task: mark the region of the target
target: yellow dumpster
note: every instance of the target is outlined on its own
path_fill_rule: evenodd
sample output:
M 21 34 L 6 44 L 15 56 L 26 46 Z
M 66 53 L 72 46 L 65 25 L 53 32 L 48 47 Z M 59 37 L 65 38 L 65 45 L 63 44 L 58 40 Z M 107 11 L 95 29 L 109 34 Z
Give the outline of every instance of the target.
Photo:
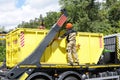
M 29 29 L 19 28 L 10 32 L 6 35 L 6 63 L 7 67 L 13 67 L 17 64 L 23 60 L 29 55 L 31 54 L 29 53 L 33 53 L 32 52 L 38 45 L 44 37 L 44 35 L 45 37 L 48 31 L 47 30 L 33 29 Z
M 21 28 L 23 29 L 18 28 L 18 29 L 12 31 L 6 35 L 6 65 L 11 68 L 18 64 L 18 63 L 22 61 L 33 52 L 38 45 L 46 35 L 48 31 L 48 30 L 31 29 L 27 29 Z M 77 46 L 77 53 L 79 57 L 79 61 L 81 65 L 86 64 L 97 64 L 104 48 L 103 34 L 99 33 L 92 33 L 82 32 L 78 32 L 76 39 L 77 39 L 77 43 L 76 48 Z M 55 64 L 67 64 L 66 46 L 66 40 L 64 39 L 62 40 L 54 40 L 49 44 L 48 45 L 40 60 L 40 63 Z M 60 33 L 61 34 L 58 34 L 54 37 L 57 37 L 62 34 Z M 79 48 L 78 46 L 79 44 Z

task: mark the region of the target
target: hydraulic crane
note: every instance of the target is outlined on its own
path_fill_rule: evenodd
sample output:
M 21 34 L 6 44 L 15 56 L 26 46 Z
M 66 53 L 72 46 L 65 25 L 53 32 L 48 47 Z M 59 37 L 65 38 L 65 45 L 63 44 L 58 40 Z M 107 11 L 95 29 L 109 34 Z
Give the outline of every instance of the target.
M 64 24 L 67 19 L 67 14 L 64 8 L 62 11 L 61 9 L 62 13 L 62 14 L 58 21 L 54 24 L 49 32 L 39 45 L 34 52 L 32 52 L 30 56 L 29 56 L 23 61 L 17 65 L 11 70 L 7 73 L 7 77 L 10 79 L 16 79 L 17 78 L 25 72 L 29 74 L 33 72 L 34 70 L 35 69 L 23 68 L 19 67 L 22 65 L 29 65 L 27 66 L 32 65 L 34 65 L 40 68 L 41 65 L 39 61 L 40 61 L 40 59 L 43 54 L 43 53 L 48 45 L 54 38 L 55 36 L 61 28 L 63 24 Z

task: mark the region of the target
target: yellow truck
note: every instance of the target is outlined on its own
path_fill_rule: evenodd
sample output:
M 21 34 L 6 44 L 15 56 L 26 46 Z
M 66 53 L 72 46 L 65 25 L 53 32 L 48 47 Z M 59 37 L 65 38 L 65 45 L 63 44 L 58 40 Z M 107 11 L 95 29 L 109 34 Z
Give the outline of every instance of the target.
M 120 70 L 119 56 L 119 52 L 114 52 L 116 51 L 116 47 L 115 46 L 119 45 L 115 42 L 118 42 L 118 37 L 113 37 L 116 39 L 112 40 L 111 41 L 111 37 L 107 36 L 106 35 L 105 39 L 102 33 L 98 33 L 78 32 L 78 33 L 76 37 L 76 44 L 77 52 L 79 59 L 79 61 L 80 65 L 69 65 L 67 64 L 66 51 L 66 41 L 65 39 L 61 40 L 55 40 L 55 39 L 64 33 L 61 31 L 60 30 L 62 26 L 67 19 L 67 16 L 65 12 L 64 14 L 62 14 L 60 18 L 53 26 L 50 30 L 29 29 L 21 28 L 16 29 L 6 34 L 6 69 L 4 68 L 0 70 L 0 74 L 1 80 L 103 80 L 112 79 L 119 80 Z M 113 46 L 114 44 L 114 50 L 112 52 L 111 46 Z M 105 47 L 107 50 L 111 50 L 109 51 L 105 51 Z

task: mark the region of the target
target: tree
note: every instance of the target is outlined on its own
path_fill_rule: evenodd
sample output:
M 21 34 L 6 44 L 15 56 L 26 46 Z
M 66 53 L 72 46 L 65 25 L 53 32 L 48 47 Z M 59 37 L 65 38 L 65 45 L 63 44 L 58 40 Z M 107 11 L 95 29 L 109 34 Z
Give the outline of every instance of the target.
M 60 0 L 60 5 L 61 3 L 62 7 L 67 9 L 69 18 L 69 21 L 73 23 L 75 27 L 78 31 L 90 31 L 91 32 L 95 30 L 91 30 L 92 26 L 92 22 L 94 22 L 95 23 L 97 19 L 98 21 L 98 15 L 99 5 L 96 1 L 95 3 L 95 0 Z M 91 28 L 90 26 L 91 24 Z
M 112 27 L 120 27 L 119 23 L 120 19 L 120 2 L 115 2 L 117 3 L 113 3 L 115 4 L 111 6 L 111 9 L 110 7 L 108 14 L 109 12 L 109 16 L 108 16 L 110 23 L 111 21 Z
M 5 54 L 6 50 L 5 46 L 6 47 L 5 41 L 6 40 L 2 39 L 0 41 L 0 62 L 2 62 L 5 58 Z M 1 33 L 0 38 L 4 38 L 6 36 L 1 35 L 6 33 L 5 30 L 5 26 L 0 26 L 0 35 Z
M 5 46 L 0 46 L 0 63 L 1 61 L 2 63 L 5 58 L 6 49 Z
M 48 12 L 46 17 L 44 17 L 44 22 L 47 29 L 49 29 L 55 24 L 58 19 L 60 15 L 60 13 L 54 12 Z
M 73 23 L 76 30 L 84 32 L 84 31 L 87 32 L 85 31 L 90 32 L 98 32 L 106 34 L 112 33 L 112 29 L 111 24 L 109 21 L 108 16 L 108 7 L 110 6 L 106 6 L 107 2 L 103 1 L 105 2 L 101 2 L 94 0 L 61 0 L 59 1 L 62 6 L 62 8 L 66 8 L 68 12 L 68 16 L 69 18 L 68 23 L 69 21 Z
M 120 10 L 120 0 L 104 0 L 103 2 L 99 2 L 99 0 L 59 0 L 60 6 L 61 4 L 61 9 L 65 8 L 66 9 L 68 14 L 68 18 L 67 22 L 72 22 L 75 29 L 79 31 L 86 32 L 98 32 L 102 33 L 107 34 L 115 33 L 120 31 L 120 12 L 119 14 Z M 55 12 L 49 12 L 48 11 L 47 16 L 43 17 L 44 20 L 44 24 L 47 29 L 51 29 L 50 28 L 56 21 L 59 18 L 60 14 L 61 13 Z M 38 18 L 33 19 L 35 20 L 30 20 L 30 22 L 25 22 L 17 26 L 19 27 L 36 28 L 41 25 L 41 19 L 40 17 Z

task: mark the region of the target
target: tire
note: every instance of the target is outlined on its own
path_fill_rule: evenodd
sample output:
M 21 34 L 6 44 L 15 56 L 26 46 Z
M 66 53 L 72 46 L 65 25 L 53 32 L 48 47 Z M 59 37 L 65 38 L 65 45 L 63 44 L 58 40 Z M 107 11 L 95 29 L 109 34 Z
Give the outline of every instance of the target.
M 78 78 L 71 76 L 66 77 L 64 80 L 78 80 L 80 79 L 76 79 Z
M 36 80 L 46 80 L 44 79 L 40 78 L 42 79 L 33 79 Z
M 39 78 L 33 78 L 30 80 L 48 80 L 45 78 L 41 78 L 37 77 Z
M 48 74 L 41 72 L 37 72 L 32 74 L 26 79 L 29 80 L 52 80 L 51 76 L 48 75 Z
M 82 80 L 82 78 L 81 74 L 78 73 L 74 71 L 67 71 L 62 73 L 59 75 L 59 76 L 58 80 Z

